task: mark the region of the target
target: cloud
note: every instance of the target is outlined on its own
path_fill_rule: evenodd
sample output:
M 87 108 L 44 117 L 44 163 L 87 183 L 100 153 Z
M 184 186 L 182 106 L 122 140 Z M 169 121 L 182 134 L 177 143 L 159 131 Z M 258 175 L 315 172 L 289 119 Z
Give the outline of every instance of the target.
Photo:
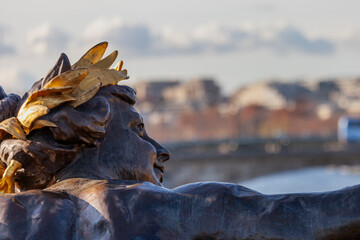
M 272 45 L 276 49 L 283 51 L 289 51 L 293 50 L 313 54 L 321 54 L 332 53 L 335 49 L 335 45 L 331 41 L 324 38 L 312 39 L 307 38 L 302 32 L 295 28 L 291 27 L 286 27 L 288 28 L 283 29 L 278 32 L 277 36 L 273 42 L 272 41 Z
M 195 27 L 191 30 L 186 32 L 182 31 L 170 26 L 166 26 L 155 30 L 144 24 L 129 24 L 124 22 L 119 18 L 113 18 L 111 19 L 98 19 L 88 25 L 85 29 L 83 35 L 85 41 L 94 43 L 106 40 L 114 44 L 120 52 L 124 52 L 136 55 L 166 55 L 203 53 L 207 52 L 222 53 L 238 51 L 250 51 L 260 49 L 264 49 L 272 51 L 276 53 L 286 53 L 299 52 L 307 54 L 328 54 L 335 51 L 335 45 L 330 39 L 324 38 L 310 38 L 302 31 L 294 27 L 274 27 L 260 28 L 250 24 L 239 26 L 224 26 L 217 24 L 211 24 Z
M 111 19 L 99 19 L 91 23 L 85 28 L 84 33 L 84 40 L 88 42 L 90 41 L 94 42 L 98 42 L 106 40 L 117 46 L 120 52 L 126 52 L 132 54 L 150 54 L 152 50 L 152 45 L 154 42 L 153 36 L 150 30 L 146 25 L 142 24 L 125 24 L 121 19 L 117 18 Z
M 302 52 L 308 54 L 325 54 L 332 53 L 335 49 L 335 44 L 329 39 L 322 38 L 312 39 L 308 37 L 301 31 L 293 27 L 271 28 L 262 29 L 250 26 L 226 27 L 214 24 L 197 27 L 189 33 L 176 34 L 175 29 L 168 29 L 162 33 L 162 37 L 159 42 L 163 42 L 159 46 L 166 46 L 169 52 L 211 52 L 222 53 L 236 51 L 249 51 L 257 49 L 266 49 L 278 53 Z
M 343 28 L 343 29 L 336 31 L 332 31 L 329 35 L 330 38 L 334 39 L 337 45 L 337 49 L 338 48 L 342 50 L 353 52 L 355 51 L 358 53 L 360 50 L 360 33 L 357 29 L 351 28 Z
M 54 53 L 58 54 L 60 52 L 64 51 L 67 45 L 69 40 L 69 36 L 63 31 L 53 26 L 48 23 L 44 23 L 39 26 L 29 31 L 26 36 L 26 41 L 30 48 L 34 53 L 38 55 L 42 55 L 50 53 Z
M 21 95 L 30 88 L 33 83 L 35 82 L 35 78 L 31 75 L 26 72 L 20 70 L 12 67 L 13 68 L 4 69 L 0 69 L 0 86 L 2 86 L 6 92 L 7 94 L 12 93 L 16 93 L 20 95 Z
M 5 42 L 5 38 L 7 31 L 5 27 L 0 25 L 0 56 L 2 55 L 6 55 L 15 53 L 15 48 Z

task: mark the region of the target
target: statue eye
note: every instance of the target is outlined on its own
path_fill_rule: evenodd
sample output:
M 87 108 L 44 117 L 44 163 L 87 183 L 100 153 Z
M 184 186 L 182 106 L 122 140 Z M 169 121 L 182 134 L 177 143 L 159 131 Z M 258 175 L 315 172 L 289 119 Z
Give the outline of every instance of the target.
M 140 123 L 136 126 L 138 134 L 140 137 L 143 137 L 144 133 L 144 123 Z

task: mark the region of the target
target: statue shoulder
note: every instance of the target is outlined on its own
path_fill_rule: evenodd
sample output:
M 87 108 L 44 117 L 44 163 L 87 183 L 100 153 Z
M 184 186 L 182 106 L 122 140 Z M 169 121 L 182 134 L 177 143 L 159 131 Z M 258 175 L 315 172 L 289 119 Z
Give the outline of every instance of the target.
M 225 195 L 239 197 L 245 197 L 258 195 L 262 195 L 262 194 L 258 192 L 240 185 L 235 184 L 231 183 L 219 182 L 199 182 L 195 183 L 192 183 L 180 186 L 172 190 L 178 193 L 195 194 L 199 196 L 200 195 Z
M 169 189 L 146 181 L 122 180 L 102 180 L 80 179 L 69 179 L 54 185 L 47 189 L 54 191 L 61 191 L 66 192 L 73 196 L 81 197 L 83 199 L 88 199 L 87 195 L 91 196 L 95 191 L 100 199 L 105 195 L 107 199 L 113 197 L 120 199 L 125 197 L 131 195 L 133 200 L 137 199 L 141 201 L 145 198 L 149 201 L 149 199 L 163 199 L 164 201 L 176 198 L 180 199 L 185 196 L 188 199 L 194 197 L 198 199 L 202 197 L 207 197 L 212 196 L 217 198 L 228 197 L 232 196 L 236 198 L 263 195 L 260 193 L 237 184 L 218 182 L 200 182 L 183 185 L 173 189 Z
M 2 220 L 0 224 L 0 239 L 24 239 L 30 237 L 33 239 L 58 239 L 57 237 L 68 233 L 70 234 L 74 221 L 74 205 L 69 196 L 64 193 L 58 193 L 41 190 L 33 190 L 22 193 L 14 194 L 8 194 L 0 196 L 0 219 Z

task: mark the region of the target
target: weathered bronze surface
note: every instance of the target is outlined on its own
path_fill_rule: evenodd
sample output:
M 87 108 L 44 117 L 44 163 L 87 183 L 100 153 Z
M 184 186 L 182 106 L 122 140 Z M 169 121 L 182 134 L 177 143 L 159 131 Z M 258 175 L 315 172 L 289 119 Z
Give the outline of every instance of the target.
M 57 88 L 62 87 L 63 79 L 70 79 L 61 74 L 75 75 L 70 71 L 76 71 L 80 65 L 86 65 L 92 84 L 82 84 L 77 94 L 64 91 L 77 100 L 67 101 L 53 108 L 46 114 L 34 119 L 40 122 L 39 127 L 26 132 L 23 124 L 19 125 L 25 131 L 25 138 L 18 138 L 10 132 L 5 131 L 0 148 L 0 157 L 4 164 L 1 171 L 14 171 L 14 179 L 18 193 L 4 194 L 0 195 L 0 239 L 360 239 L 360 185 L 332 192 L 312 194 L 265 195 L 235 184 L 211 182 L 189 184 L 173 189 L 166 189 L 161 185 L 164 168 L 163 163 L 171 158 L 169 152 L 159 144 L 148 136 L 145 130 L 143 120 L 134 107 L 136 99 L 134 90 L 126 86 L 113 85 L 106 70 L 113 61 L 115 52 L 101 62 L 104 45 L 99 44 L 102 55 L 92 49 L 72 67 L 65 55 L 61 55 L 58 62 L 45 78 L 36 83 L 33 87 L 22 99 L 2 93 L 0 121 L 18 116 L 19 109 L 33 95 L 52 84 Z M 109 84 L 96 90 L 96 95 L 88 91 L 98 84 L 94 76 L 107 79 Z M 98 73 L 91 72 L 97 61 L 102 68 Z M 122 61 L 114 71 L 121 71 Z M 70 104 L 78 100 L 80 104 Z M 70 77 L 76 82 L 76 77 Z M 123 71 L 122 76 L 128 75 Z M 118 75 L 111 75 L 116 79 Z M 78 72 L 75 76 L 83 74 Z

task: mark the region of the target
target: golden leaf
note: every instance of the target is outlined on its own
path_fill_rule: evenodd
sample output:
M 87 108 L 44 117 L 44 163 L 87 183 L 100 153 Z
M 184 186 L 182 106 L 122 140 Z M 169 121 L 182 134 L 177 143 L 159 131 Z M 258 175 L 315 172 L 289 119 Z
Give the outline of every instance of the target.
M 76 68 L 89 66 L 100 61 L 105 52 L 106 48 L 107 48 L 108 44 L 107 42 L 101 42 L 93 47 L 81 57 L 79 61 L 75 63 L 72 67 L 72 69 L 76 69 Z
M 0 139 L 3 139 L 6 134 L 7 133 L 8 133 L 14 137 L 22 140 L 26 140 L 26 136 L 24 131 L 21 126 L 20 123 L 15 117 L 12 117 L 5 120 L 0 123 Z
M 5 171 L 6 167 L 4 163 L 2 162 L 0 162 L 0 176 L 2 176 Z
M 100 61 L 96 63 L 91 67 L 94 67 L 104 69 L 109 69 L 116 59 L 118 54 L 118 51 L 115 51 L 113 52 L 105 58 Z
M 114 69 L 105 70 L 94 68 L 89 68 L 89 73 L 87 77 L 82 81 L 80 83 L 73 91 L 70 95 L 76 99 L 75 101 L 69 104 L 69 105 L 74 107 L 78 106 L 86 101 L 90 100 L 97 92 L 98 90 L 94 93 L 93 91 L 98 88 L 97 84 L 101 82 L 101 87 L 109 85 L 116 85 L 119 81 L 129 78 L 126 74 L 126 70 L 118 71 Z M 86 94 L 86 96 L 82 97 L 81 94 Z
M 97 94 L 101 87 L 101 84 L 98 79 L 97 81 L 99 82 L 94 85 L 93 86 L 94 81 L 91 82 L 91 84 L 81 86 L 81 84 L 75 89 L 71 95 L 72 96 L 77 100 L 74 101 L 69 103 L 69 106 L 71 106 L 75 108 L 80 105 L 88 101 Z
M 51 109 L 56 107 L 63 103 L 76 100 L 72 97 L 68 95 L 62 94 L 52 94 L 54 95 L 39 96 L 41 97 L 34 98 L 29 101 L 25 102 L 21 107 L 19 111 L 19 114 L 28 108 L 34 105 L 43 105 Z
M 123 65 L 123 61 L 118 61 L 120 62 L 116 65 L 115 70 L 120 71 L 121 71 Z
M 112 85 L 116 84 L 120 81 L 123 80 L 128 79 L 128 77 L 125 73 L 127 72 L 119 71 L 118 71 L 114 69 L 110 69 L 108 70 L 97 70 L 91 71 L 89 75 L 83 82 L 78 85 L 80 85 L 86 82 L 86 84 L 92 84 L 89 82 L 94 82 L 94 83 L 98 80 L 101 82 L 102 86 L 102 87 L 113 84 Z
M 83 68 L 79 68 L 79 69 L 67 71 L 57 76 L 52 79 L 43 87 L 44 89 L 62 87 L 67 86 L 71 86 L 75 88 L 88 74 L 88 70 Z
M 39 97 L 49 95 L 53 95 L 60 94 L 74 88 L 71 86 L 62 86 L 62 87 L 44 88 L 40 89 L 37 91 L 32 93 L 27 99 L 24 103 L 23 106 L 26 102 L 30 102 Z
M 57 127 L 57 125 L 56 124 L 46 120 L 35 120 L 32 125 L 31 128 L 27 134 L 29 134 L 31 131 L 45 127 Z
M 126 76 L 126 80 L 127 79 L 130 77 L 126 75 L 128 74 L 126 73 L 128 73 L 126 69 L 125 69 L 120 72 L 124 73 L 122 74 Z
M 31 126 L 34 121 L 38 118 L 47 114 L 50 110 L 47 106 L 41 105 L 32 105 L 32 106 L 21 108 L 17 116 L 17 118 L 21 124 L 24 128 L 25 129 L 30 129 Z
M 14 193 L 15 191 L 15 185 L 14 177 L 15 173 L 22 167 L 22 164 L 19 162 L 15 160 L 11 160 L 10 163 L 5 170 L 1 179 L 0 184 L 0 193 Z

